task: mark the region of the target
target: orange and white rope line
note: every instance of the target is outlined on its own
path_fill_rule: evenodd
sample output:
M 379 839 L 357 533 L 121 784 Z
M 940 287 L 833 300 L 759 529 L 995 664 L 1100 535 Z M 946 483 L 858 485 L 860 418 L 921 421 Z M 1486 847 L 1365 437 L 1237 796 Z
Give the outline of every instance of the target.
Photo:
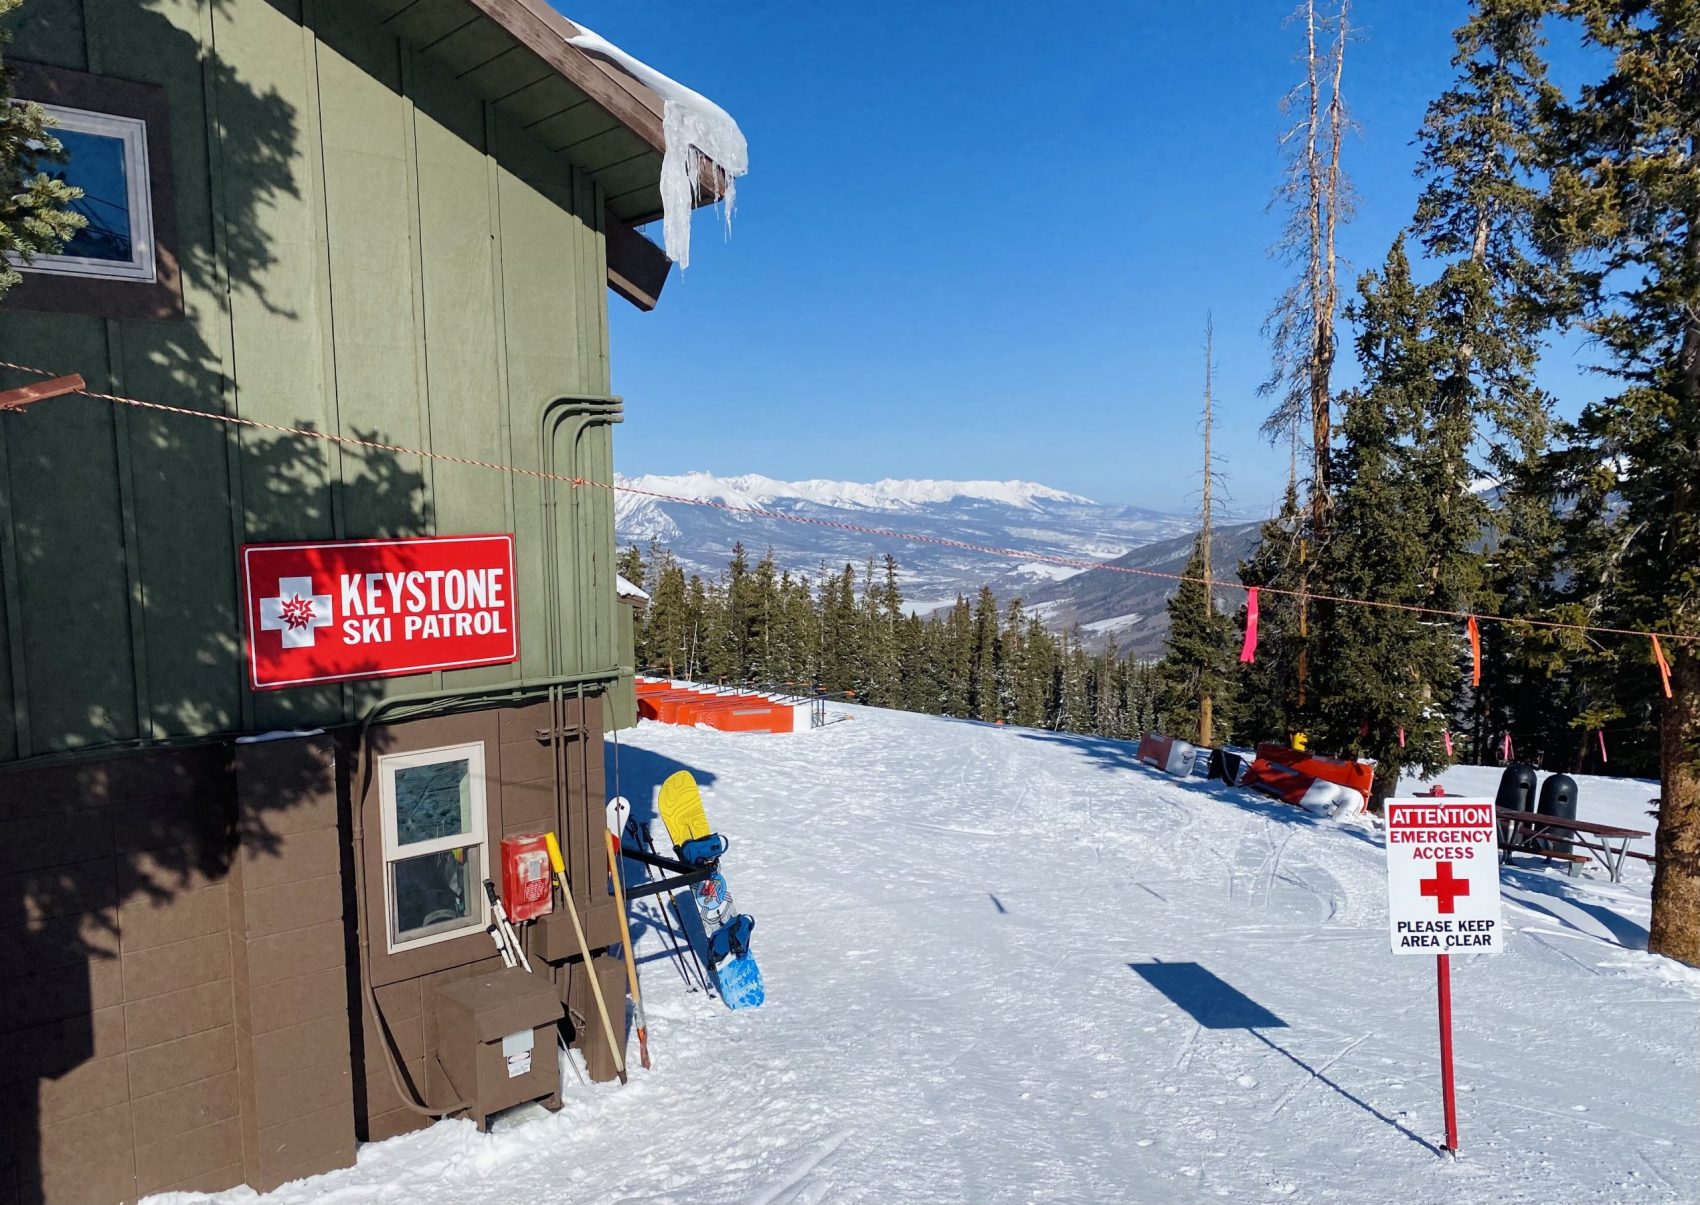
M 540 470 L 241 417 L 192 409 L 84 388 L 75 392 L 91 398 L 133 408 L 332 443 L 557 482 L 577 488 L 593 488 L 681 504 L 712 508 L 752 517 L 839 530 L 867 536 L 954 549 L 1008 559 L 1124 574 L 1244 592 L 1251 588 L 1241 582 L 1184 575 L 1084 558 L 975 543 L 921 533 L 914 533 L 643 489 L 634 486 L 555 474 Z M 1260 594 L 1396 611 L 1463 622 L 1470 620 L 1518 625 L 1549 630 L 1667 640 L 1685 645 L 1700 638 L 1679 633 L 1570 623 L 1527 617 L 1463 612 L 1419 605 L 1261 586 Z M 1 359 L 0 368 L 51 378 L 62 374 Z

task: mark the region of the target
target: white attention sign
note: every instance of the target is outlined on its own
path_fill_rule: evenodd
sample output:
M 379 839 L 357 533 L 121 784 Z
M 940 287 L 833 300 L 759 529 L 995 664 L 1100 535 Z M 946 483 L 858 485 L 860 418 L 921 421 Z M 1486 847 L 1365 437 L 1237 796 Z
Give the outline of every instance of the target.
M 1417 799 L 1388 799 L 1385 806 L 1391 948 L 1397 954 L 1499 953 L 1503 950 L 1497 831 L 1494 800 L 1438 797 Z

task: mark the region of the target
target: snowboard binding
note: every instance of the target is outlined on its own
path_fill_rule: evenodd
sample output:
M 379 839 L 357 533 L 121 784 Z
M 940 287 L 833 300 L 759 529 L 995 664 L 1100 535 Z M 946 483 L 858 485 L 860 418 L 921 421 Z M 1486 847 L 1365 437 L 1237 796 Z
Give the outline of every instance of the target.
M 737 958 L 749 954 L 750 940 L 753 932 L 754 918 L 746 914 L 740 914 L 733 917 L 711 935 L 709 946 L 710 966 L 717 966 L 728 958 Z
M 717 833 L 711 833 L 705 836 L 688 840 L 681 846 L 676 847 L 676 852 L 680 860 L 694 868 L 712 868 L 717 866 L 720 859 L 729 848 L 729 839 Z

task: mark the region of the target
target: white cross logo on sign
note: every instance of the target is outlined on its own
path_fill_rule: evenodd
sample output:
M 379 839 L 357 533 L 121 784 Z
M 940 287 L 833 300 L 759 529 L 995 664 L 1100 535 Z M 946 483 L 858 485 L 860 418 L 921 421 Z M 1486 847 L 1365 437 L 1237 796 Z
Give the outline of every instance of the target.
M 331 595 L 313 593 L 313 580 L 308 576 L 279 578 L 277 596 L 259 599 L 260 626 L 262 630 L 280 632 L 283 648 L 314 647 L 317 629 L 332 624 Z

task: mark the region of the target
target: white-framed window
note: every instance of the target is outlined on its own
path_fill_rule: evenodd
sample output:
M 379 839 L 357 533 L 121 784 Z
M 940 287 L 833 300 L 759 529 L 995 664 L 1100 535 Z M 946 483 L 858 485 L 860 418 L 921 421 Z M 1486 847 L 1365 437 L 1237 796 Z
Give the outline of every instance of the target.
M 36 256 L 29 265 L 17 264 L 20 270 L 52 275 L 149 282 L 157 280 L 150 169 L 147 148 L 147 124 L 143 119 L 46 104 L 40 107 L 56 122 L 51 131 L 65 149 L 65 162 L 40 164 L 40 169 L 81 189 L 84 195 L 70 205 L 87 223 L 58 254 Z
M 479 742 L 382 756 L 379 765 L 387 949 L 391 954 L 483 930 L 490 921 L 481 882 L 488 876 L 489 843 L 483 743 Z

